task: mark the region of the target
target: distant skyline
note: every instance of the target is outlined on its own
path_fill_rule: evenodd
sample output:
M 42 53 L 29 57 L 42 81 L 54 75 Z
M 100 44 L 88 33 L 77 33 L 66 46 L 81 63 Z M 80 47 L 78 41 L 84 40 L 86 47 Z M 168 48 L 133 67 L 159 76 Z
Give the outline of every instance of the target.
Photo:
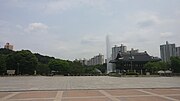
M 137 49 L 140 51 L 147 51 L 151 55 L 160 57 L 160 45 L 165 43 L 167 40 L 170 43 L 174 43 L 178 46 L 180 46 L 180 0 L 0 0 L 0 46 L 4 47 L 5 43 L 8 42 L 14 46 L 14 50 L 19 50 L 26 49 L 30 50 L 34 53 L 38 53 L 51 56 L 58 58 L 72 60 L 81 58 L 85 58 L 89 59 L 93 56 L 97 55 L 101 52 L 106 57 L 106 35 L 109 35 L 112 46 L 124 44 L 128 49 L 128 50 L 132 48 Z

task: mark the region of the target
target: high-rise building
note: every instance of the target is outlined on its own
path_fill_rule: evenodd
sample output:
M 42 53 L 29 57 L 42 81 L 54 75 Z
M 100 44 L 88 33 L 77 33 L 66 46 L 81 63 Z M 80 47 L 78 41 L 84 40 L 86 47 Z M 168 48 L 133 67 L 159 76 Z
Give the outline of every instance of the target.
M 7 42 L 5 46 L 4 44 L 4 48 L 6 49 L 13 50 L 13 45 L 11 45 L 8 43 Z
M 180 47 L 176 47 L 176 56 L 180 57 Z
M 176 49 L 175 44 L 169 44 L 167 40 L 166 43 L 167 44 L 161 45 L 160 46 L 160 53 L 162 61 L 166 62 L 169 61 L 171 56 L 176 56 Z
M 73 61 L 79 62 L 83 65 L 87 65 L 87 61 L 88 63 L 87 59 L 83 58 L 85 59 L 76 59 Z
M 121 53 L 127 52 L 127 47 L 122 44 L 121 45 L 121 46 L 114 45 L 116 46 L 112 47 L 112 60 L 113 60 L 118 56 L 116 55 L 120 52 Z
M 130 54 L 136 53 L 139 53 L 139 50 L 137 49 L 130 48 L 132 49 L 126 52 Z
M 104 62 L 104 55 L 98 54 L 100 55 L 95 56 L 87 61 L 87 65 L 90 65 L 88 66 L 93 65 L 103 64 Z

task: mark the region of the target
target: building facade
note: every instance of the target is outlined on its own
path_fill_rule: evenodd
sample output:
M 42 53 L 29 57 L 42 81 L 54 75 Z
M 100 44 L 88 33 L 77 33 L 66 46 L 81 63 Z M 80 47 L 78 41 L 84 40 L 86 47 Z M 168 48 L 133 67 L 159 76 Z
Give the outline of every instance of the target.
M 130 48 L 132 49 L 126 52 L 130 54 L 131 53 L 139 53 L 139 50 L 137 49 Z
M 176 47 L 176 56 L 180 57 L 180 47 Z
M 7 42 L 4 46 L 5 49 L 13 50 L 13 45 L 11 45 L 8 43 Z
M 112 59 L 115 59 L 116 58 L 118 53 L 120 52 L 123 53 L 127 52 L 127 47 L 122 44 L 121 45 L 121 46 L 114 45 L 116 46 L 112 47 Z
M 160 46 L 160 53 L 162 61 L 167 62 L 170 60 L 170 57 L 175 56 L 176 56 L 176 49 L 175 44 L 169 44 L 167 40 L 166 43 L 167 44 L 161 45 Z
M 95 56 L 87 61 L 87 65 L 89 66 L 94 65 L 103 64 L 104 62 L 104 55 L 98 54 L 100 55 Z

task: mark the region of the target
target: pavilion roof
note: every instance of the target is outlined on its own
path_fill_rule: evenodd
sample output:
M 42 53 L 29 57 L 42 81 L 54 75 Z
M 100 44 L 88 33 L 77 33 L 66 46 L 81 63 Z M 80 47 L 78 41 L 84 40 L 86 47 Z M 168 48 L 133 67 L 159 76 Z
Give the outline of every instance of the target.
M 117 58 L 115 60 L 111 60 L 110 63 L 114 63 L 121 60 L 124 61 L 130 61 L 143 62 L 152 61 L 156 61 L 161 60 L 159 58 L 155 58 L 151 56 L 146 52 L 142 52 L 140 53 L 130 53 L 132 54 L 128 53 L 118 53 Z

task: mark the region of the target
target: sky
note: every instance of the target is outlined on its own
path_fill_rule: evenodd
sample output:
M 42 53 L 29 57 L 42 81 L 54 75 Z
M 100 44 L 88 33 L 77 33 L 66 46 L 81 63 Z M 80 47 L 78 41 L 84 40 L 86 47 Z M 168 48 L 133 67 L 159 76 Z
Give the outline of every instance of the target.
M 111 46 L 124 44 L 128 49 L 128 50 L 132 48 L 137 49 L 140 51 L 147 51 L 150 55 L 160 57 L 160 45 L 165 43 L 167 40 L 170 43 L 174 43 L 178 46 L 180 46 L 180 0 L 0 0 L 0 45 L 1 49 L 7 41 L 14 46 L 14 50 L 20 50 L 25 49 L 30 50 L 34 53 L 39 53 L 43 55 L 53 56 L 57 58 L 71 60 L 83 58 L 89 59 L 96 55 L 100 53 L 106 56 L 106 36 L 109 35 Z

